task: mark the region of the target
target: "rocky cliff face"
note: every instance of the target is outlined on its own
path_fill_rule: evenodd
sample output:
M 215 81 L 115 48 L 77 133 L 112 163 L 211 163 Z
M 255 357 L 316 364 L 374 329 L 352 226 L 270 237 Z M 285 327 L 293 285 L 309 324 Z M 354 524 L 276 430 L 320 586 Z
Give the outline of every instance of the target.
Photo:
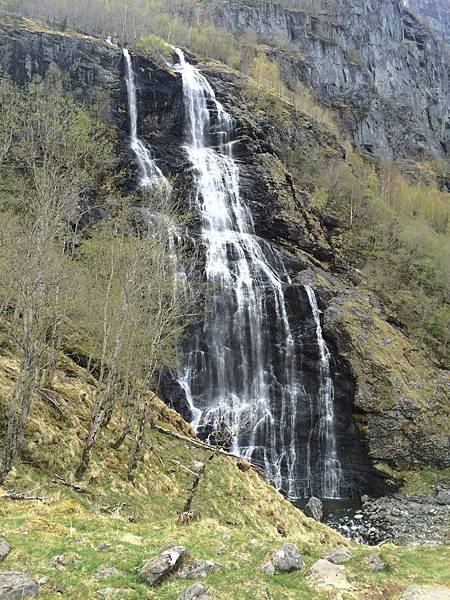
M 339 457 L 354 493 L 385 491 L 384 481 L 374 467 L 374 460 L 407 467 L 430 463 L 441 466 L 450 464 L 449 415 L 444 395 L 448 392 L 448 377 L 431 365 L 389 320 L 376 300 L 365 293 L 363 286 L 352 283 L 353 276 L 343 269 L 326 224 L 311 208 L 308 195 L 297 190 L 290 175 L 277 157 L 284 144 L 288 143 L 307 152 L 317 150 L 344 160 L 345 154 L 335 139 L 286 105 L 286 115 L 297 127 L 291 127 L 290 140 L 264 113 L 256 114 L 248 105 L 242 90 L 245 78 L 218 63 L 206 63 L 199 66 L 236 122 L 235 152 L 240 164 L 242 197 L 253 212 L 257 233 L 279 249 L 297 292 L 307 283 L 315 288 L 323 314 L 324 335 L 333 355 L 331 368 L 335 387 Z M 130 188 L 135 168 L 127 149 L 128 121 L 122 52 L 103 42 L 82 36 L 57 34 L 25 21 L 6 19 L 0 26 L 0 63 L 3 75 L 24 86 L 35 75 L 45 76 L 57 68 L 65 75 L 67 88 L 75 97 L 91 102 L 101 93 L 109 98 L 111 124 L 117 129 L 122 166 L 131 173 Z M 184 112 L 181 77 L 169 69 L 162 69 L 147 59 L 133 53 L 133 62 L 138 84 L 139 135 L 150 143 L 159 165 L 166 175 L 178 176 L 176 184 L 179 195 L 187 199 L 191 175 L 183 151 Z M 310 314 L 296 292 L 289 300 L 289 311 L 302 339 L 301 361 L 306 381 L 312 380 L 318 353 L 311 338 Z M 268 4 L 267 18 L 275 15 L 280 28 L 284 27 L 286 13 Z M 243 12 L 238 19 L 239 24 L 246 14 L 249 19 L 261 19 L 261 13 Z M 177 402 L 177 397 L 166 387 L 167 400 Z M 101 215 L 94 203 L 92 213 L 96 219 Z M 391 84 L 385 80 L 382 87 L 387 92 Z M 328 48 L 322 39 L 317 47 Z M 355 78 L 362 72 L 355 67 Z M 386 27 L 394 27 L 386 20 Z
M 444 54 L 435 37 L 395 0 L 346 0 L 336 12 L 319 11 L 312 14 L 305 10 L 285 9 L 273 2 L 250 3 L 229 0 L 217 2 L 213 17 L 215 24 L 238 35 L 244 32 L 255 32 L 260 40 L 282 49 L 273 50 L 272 55 L 280 64 L 288 79 L 300 80 L 310 86 L 319 101 L 337 111 L 344 130 L 349 133 L 353 141 L 369 153 L 385 158 L 417 156 L 428 151 L 441 155 L 447 155 L 450 134 L 448 69 Z
M 450 44 L 450 7 L 447 0 L 404 0 L 405 6 L 416 11 L 420 15 L 425 18 L 426 21 L 430 26 L 436 35 L 442 39 L 447 43 Z

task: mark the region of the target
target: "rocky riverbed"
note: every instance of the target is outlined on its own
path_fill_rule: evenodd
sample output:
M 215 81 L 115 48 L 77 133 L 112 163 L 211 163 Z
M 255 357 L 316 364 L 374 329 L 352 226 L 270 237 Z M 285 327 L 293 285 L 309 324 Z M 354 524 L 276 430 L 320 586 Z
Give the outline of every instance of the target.
M 364 496 L 360 502 L 354 501 L 324 501 L 319 511 L 316 505 L 319 500 L 315 499 L 315 518 L 324 522 L 336 529 L 348 538 L 372 545 L 377 545 L 390 542 L 400 545 L 437 545 L 450 543 L 450 487 L 438 486 L 432 495 L 399 495 L 386 496 L 374 499 Z M 314 516 L 309 508 L 310 501 L 303 511 L 310 516 Z

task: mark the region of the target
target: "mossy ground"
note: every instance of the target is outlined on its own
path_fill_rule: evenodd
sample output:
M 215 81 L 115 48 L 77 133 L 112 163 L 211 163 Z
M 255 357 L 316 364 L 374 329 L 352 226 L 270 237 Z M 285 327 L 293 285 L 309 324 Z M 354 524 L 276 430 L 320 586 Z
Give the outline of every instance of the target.
M 53 481 L 54 477 L 70 478 L 76 466 L 88 422 L 90 382 L 81 369 L 66 357 L 61 357 L 54 388 L 65 411 L 64 417 L 41 398 L 35 400 L 22 459 L 5 484 L 3 491 L 13 490 L 49 498 L 48 502 L 0 500 L 0 532 L 13 546 L 13 550 L 1 566 L 3 570 L 20 570 L 37 579 L 43 579 L 41 597 L 48 600 L 63 597 L 75 600 L 96 599 L 98 591 L 107 587 L 128 588 L 135 591 L 128 598 L 175 599 L 190 583 L 170 576 L 160 587 L 150 588 L 139 578 L 139 569 L 145 561 L 159 553 L 167 544 L 185 545 L 193 557 L 215 560 L 223 565 L 223 569 L 208 576 L 204 582 L 215 599 L 306 599 L 337 598 L 336 594 L 311 589 L 306 578 L 308 567 L 330 549 L 339 545 L 352 545 L 353 558 L 346 568 L 355 592 L 347 598 L 398 598 L 399 591 L 411 582 L 450 585 L 450 548 L 400 548 L 385 546 L 381 551 L 388 567 L 380 573 L 372 573 L 365 565 L 365 559 L 374 549 L 352 544 L 330 529 L 307 518 L 264 482 L 257 472 L 232 458 L 219 454 L 209 462 L 212 450 L 155 430 L 149 432 L 149 444 L 134 486 L 126 481 L 126 469 L 130 448 L 129 440 L 116 452 L 109 446 L 123 424 L 118 418 L 100 438 L 85 485 L 90 494 L 82 494 Z M 286 541 L 298 544 L 307 566 L 298 572 L 271 577 L 262 574 L 259 569 L 267 555 Z M 182 510 L 193 477 L 177 463 L 193 470 L 197 461 L 207 461 L 206 477 L 201 482 L 193 508 L 201 514 L 201 520 L 184 526 L 177 523 L 178 512 Z M 17 369 L 16 360 L 5 351 L 0 361 L 0 386 L 3 410 Z M 189 427 L 174 413 L 155 399 L 155 408 L 164 427 L 189 435 Z M 101 566 L 114 566 L 124 572 L 120 575 L 99 581 L 92 578 Z M 57 555 L 65 555 L 65 568 L 59 571 L 50 560 Z M 112 548 L 98 553 L 97 546 L 106 543 Z

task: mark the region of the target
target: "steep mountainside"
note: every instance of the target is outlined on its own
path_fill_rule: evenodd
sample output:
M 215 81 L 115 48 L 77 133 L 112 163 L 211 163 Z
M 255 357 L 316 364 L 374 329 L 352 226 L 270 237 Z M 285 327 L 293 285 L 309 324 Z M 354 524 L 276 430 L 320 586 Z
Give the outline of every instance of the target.
M 352 0 L 337 4 L 340 8 L 317 10 L 287 9 L 274 2 L 241 2 L 231 0 L 214 3 L 213 18 L 215 24 L 237 35 L 253 31 L 261 41 L 274 47 L 267 52 L 279 62 L 288 80 L 299 80 L 311 87 L 319 101 L 337 111 L 344 130 L 349 132 L 353 141 L 369 153 L 385 158 L 402 157 L 417 157 L 427 151 L 445 156 L 448 152 L 449 134 L 449 97 L 448 68 L 445 53 L 427 27 L 423 25 L 408 11 L 403 9 L 398 0 L 371 0 L 364 2 Z

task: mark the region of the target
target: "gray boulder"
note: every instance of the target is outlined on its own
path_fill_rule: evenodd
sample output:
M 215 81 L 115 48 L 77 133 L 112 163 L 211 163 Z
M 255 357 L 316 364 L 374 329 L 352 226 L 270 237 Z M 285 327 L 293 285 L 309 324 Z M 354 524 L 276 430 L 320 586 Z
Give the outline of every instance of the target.
M 0 598 L 3 600 L 21 600 L 27 597 L 34 597 L 38 596 L 40 592 L 38 583 L 24 574 L 19 572 L 5 571 L 0 573 Z
M 0 562 L 4 560 L 12 549 L 12 546 L 2 537 L 0 537 Z
M 448 488 L 439 487 L 436 492 L 436 502 L 441 505 L 450 505 L 450 488 L 446 489 Z
M 289 572 L 300 569 L 304 566 L 304 562 L 300 552 L 294 544 L 286 543 L 271 555 L 267 561 L 262 565 L 261 570 L 264 574 L 271 575 L 275 574 L 275 572 Z
M 211 572 L 219 570 L 223 568 L 222 565 L 213 561 L 197 559 L 189 557 L 184 559 L 180 567 L 176 572 L 176 576 L 182 578 L 191 578 L 204 577 Z
M 323 514 L 323 506 L 321 500 L 315 497 L 311 497 L 306 504 L 304 509 L 304 513 L 308 516 L 318 521 L 321 521 Z
M 336 548 L 328 552 L 325 559 L 334 564 L 340 565 L 350 560 L 352 556 L 351 552 L 345 548 Z
M 198 582 L 186 589 L 178 598 L 178 600 L 211 600 L 211 596 L 205 586 Z
M 176 546 L 164 551 L 159 555 L 151 559 L 144 564 L 140 570 L 140 576 L 150 585 L 156 585 L 161 582 L 163 578 L 172 572 L 179 564 L 181 558 L 186 552 L 186 548 L 180 546 Z
M 407 587 L 401 595 L 400 600 L 450 600 L 450 588 L 438 588 L 427 586 L 418 586 L 412 585 Z
M 313 586 L 317 588 L 331 588 L 341 590 L 351 590 L 352 586 L 348 582 L 346 577 L 345 568 L 343 565 L 336 565 L 325 559 L 321 559 L 314 563 L 311 567 L 308 578 Z

